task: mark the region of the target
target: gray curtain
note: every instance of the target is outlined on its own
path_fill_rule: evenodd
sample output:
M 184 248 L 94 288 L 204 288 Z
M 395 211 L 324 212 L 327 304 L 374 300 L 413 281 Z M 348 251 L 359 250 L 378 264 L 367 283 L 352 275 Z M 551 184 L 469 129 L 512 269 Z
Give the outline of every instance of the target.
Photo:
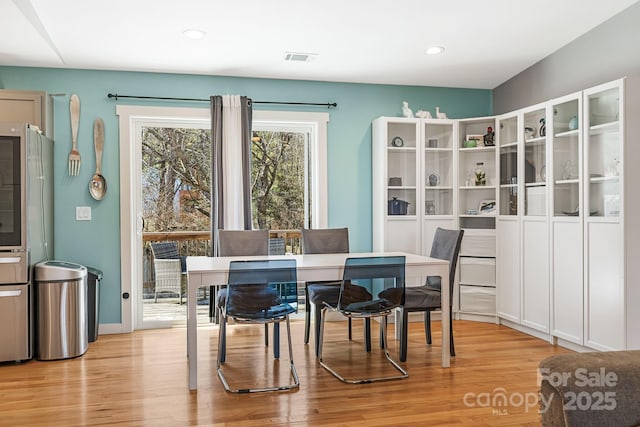
M 242 165 L 223 165 L 223 152 L 224 148 L 223 139 L 223 116 L 225 112 L 223 105 L 223 96 L 210 96 L 212 149 L 211 156 L 212 161 L 211 198 L 211 256 L 217 256 L 219 252 L 217 234 L 218 230 L 225 229 L 224 218 L 225 207 L 223 202 L 224 180 L 226 168 L 242 168 L 243 182 L 241 195 L 236 195 L 243 198 L 244 229 L 248 230 L 252 229 L 251 200 L 251 170 L 252 102 L 250 98 L 241 96 L 241 140 L 236 142 L 242 145 Z

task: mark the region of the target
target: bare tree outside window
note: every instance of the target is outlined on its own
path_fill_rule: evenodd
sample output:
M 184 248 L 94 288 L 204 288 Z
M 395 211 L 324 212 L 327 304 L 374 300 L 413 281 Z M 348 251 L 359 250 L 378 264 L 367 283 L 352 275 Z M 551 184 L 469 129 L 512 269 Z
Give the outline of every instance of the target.
M 252 149 L 252 211 L 254 228 L 261 229 L 278 229 L 282 230 L 303 228 L 305 223 L 305 179 L 306 175 L 305 146 L 305 134 L 290 132 L 258 131 L 254 133 Z
M 145 231 L 204 231 L 210 228 L 211 152 L 210 130 L 204 129 L 153 127 L 145 127 L 142 136 L 142 183 L 143 213 L 145 220 Z M 308 192 L 310 178 L 307 169 L 306 152 L 306 137 L 304 133 L 273 131 L 255 131 L 252 145 L 252 210 L 254 229 L 298 229 L 305 226 L 305 209 L 310 203 Z
M 200 231 L 209 230 L 211 176 L 210 153 L 210 130 L 201 129 L 154 127 L 143 128 L 142 147 L 142 184 L 143 212 L 145 220 L 145 231 Z

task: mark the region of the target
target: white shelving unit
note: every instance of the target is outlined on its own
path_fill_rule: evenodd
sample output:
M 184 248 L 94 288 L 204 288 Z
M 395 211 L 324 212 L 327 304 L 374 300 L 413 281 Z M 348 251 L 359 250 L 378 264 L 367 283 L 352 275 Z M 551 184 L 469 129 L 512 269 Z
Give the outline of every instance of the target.
M 392 251 L 396 250 L 429 255 L 434 232 L 437 227 L 452 228 L 456 227 L 454 190 L 457 184 L 456 177 L 453 173 L 456 167 L 454 145 L 456 138 L 455 120 L 418 119 L 381 117 L 373 121 L 373 249 L 380 251 Z M 399 205 L 406 206 L 406 210 L 397 207 Z
M 417 184 L 421 182 L 422 170 L 420 161 L 423 144 L 419 120 L 399 118 L 382 118 L 373 122 L 373 194 L 373 249 L 381 251 L 403 251 L 413 253 L 422 253 L 421 242 L 419 231 L 420 222 L 418 218 L 421 212 L 419 205 L 423 199 Z
M 550 242 L 551 288 L 550 309 L 551 335 L 567 342 L 582 345 L 583 340 L 583 221 L 581 209 L 582 203 L 582 183 L 579 177 L 582 171 L 582 93 L 578 92 L 551 101 L 552 115 L 548 124 L 552 137 L 551 148 L 551 165 L 548 178 L 551 182 L 550 213 Z M 574 117 L 578 118 L 577 129 L 569 129 L 569 122 Z
M 495 205 L 497 185 L 495 146 L 484 146 L 482 142 L 473 147 L 463 148 L 467 138 L 482 138 L 489 127 L 495 128 L 494 117 L 459 120 L 434 120 L 381 117 L 373 121 L 373 250 L 399 250 L 429 255 L 436 228 L 466 228 L 463 243 L 464 287 L 455 289 L 454 305 L 460 315 L 471 317 L 475 320 L 496 321 L 495 302 Z M 486 181 L 483 185 L 475 185 L 474 172 L 477 162 L 483 163 Z M 390 205 L 398 202 L 407 203 L 406 212 L 392 212 Z M 493 202 L 494 209 L 480 209 L 482 202 Z M 475 276 L 474 270 L 484 274 L 484 279 Z
M 458 291 L 454 298 L 458 318 L 495 321 L 570 348 L 605 350 L 640 349 L 640 311 L 635 307 L 640 299 L 640 270 L 634 266 L 640 256 L 640 242 L 636 225 L 626 219 L 627 213 L 640 211 L 640 199 L 628 183 L 640 182 L 640 168 L 625 167 L 625 160 L 640 158 L 640 145 L 625 140 L 624 105 L 624 83 L 622 79 L 499 116 L 445 121 L 395 118 L 380 118 L 374 121 L 373 186 L 374 250 L 399 250 L 428 254 L 436 226 L 465 228 L 461 252 Z M 407 215 L 388 215 L 387 203 L 393 196 L 409 202 Z M 468 139 L 481 140 L 488 127 L 495 129 L 495 146 L 469 146 Z M 483 185 L 475 185 L 474 172 L 477 163 L 482 163 L 486 179 Z M 494 201 L 495 210 L 492 215 L 480 215 L 481 206 Z M 402 147 L 393 147 L 391 142 L 396 135 L 406 140 Z M 389 185 L 389 177 L 402 177 L 402 185 Z M 427 200 L 434 200 L 435 210 L 427 207 Z M 438 144 L 429 146 L 429 139 L 438 139 Z
M 520 137 L 523 133 L 521 113 L 515 112 L 497 117 L 497 136 L 499 189 L 498 194 L 498 215 L 496 219 L 497 249 L 497 258 L 496 263 L 498 287 L 497 292 L 497 313 L 500 318 L 519 324 L 521 323 L 521 302 L 522 294 L 520 278 L 521 273 L 520 256 L 521 236 L 518 216 L 521 209 L 522 172 L 519 165 L 522 154 Z
M 600 350 L 622 349 L 627 347 L 627 334 L 638 330 L 637 325 L 628 323 L 625 303 L 627 296 L 626 286 L 639 286 L 631 282 L 625 282 L 625 260 L 636 261 L 626 257 L 624 243 L 626 232 L 624 217 L 624 184 L 623 149 L 624 145 L 623 130 L 623 100 L 624 88 L 623 81 L 616 81 L 589 89 L 584 91 L 584 172 L 583 176 L 584 206 L 589 208 L 584 211 L 584 245 L 588 249 L 584 251 L 585 305 L 584 342 L 586 346 Z
M 458 318 L 465 319 L 496 322 L 496 278 L 495 225 L 496 211 L 495 207 L 497 184 L 496 151 L 495 145 L 484 146 L 484 137 L 490 128 L 495 132 L 496 122 L 494 117 L 463 119 L 458 121 L 458 145 L 457 149 L 459 169 L 458 174 L 459 185 L 457 190 L 458 204 L 458 219 L 459 227 L 465 230 L 462 243 L 459 262 L 460 266 L 458 305 Z M 475 183 L 475 170 L 478 163 L 482 163 L 486 180 L 483 186 Z M 465 147 L 471 139 L 483 142 L 475 147 Z M 480 206 L 486 206 L 493 201 L 493 209 L 482 211 Z
M 520 211 L 521 254 L 520 263 L 522 267 L 521 276 L 521 320 L 523 325 L 543 333 L 549 333 L 549 297 L 550 293 L 549 264 L 549 225 L 548 210 L 549 202 L 546 166 L 550 161 L 548 146 L 550 138 L 547 131 L 547 125 L 550 120 L 551 110 L 547 102 L 526 108 L 521 111 L 521 118 L 523 125 L 523 133 L 521 137 L 523 154 L 519 165 L 524 184 L 522 191 L 524 207 Z

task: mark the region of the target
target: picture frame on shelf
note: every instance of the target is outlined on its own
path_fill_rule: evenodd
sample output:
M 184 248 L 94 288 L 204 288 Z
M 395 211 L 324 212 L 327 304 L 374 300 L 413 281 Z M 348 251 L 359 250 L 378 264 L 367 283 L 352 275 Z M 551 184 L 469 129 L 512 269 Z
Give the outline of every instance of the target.
M 495 215 L 496 209 L 496 200 L 490 199 L 486 199 L 488 200 L 481 200 L 479 204 L 478 209 L 477 211 L 479 215 Z

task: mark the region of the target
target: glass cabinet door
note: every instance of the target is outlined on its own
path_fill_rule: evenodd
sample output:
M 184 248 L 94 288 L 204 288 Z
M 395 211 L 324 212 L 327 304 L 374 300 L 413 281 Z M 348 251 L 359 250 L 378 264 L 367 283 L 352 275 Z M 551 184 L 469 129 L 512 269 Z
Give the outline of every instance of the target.
M 585 195 L 589 208 L 589 217 L 618 217 L 620 213 L 620 178 L 622 166 L 621 123 L 619 115 L 621 110 L 621 87 L 617 81 L 612 84 L 606 85 L 585 92 L 585 119 L 587 127 L 586 136 L 586 149 L 585 166 L 587 170 L 585 178 Z
M 399 122 L 388 124 L 387 140 L 387 191 L 388 199 L 387 214 L 397 216 L 416 215 L 418 198 L 416 193 L 417 183 L 417 148 L 419 144 L 419 128 L 416 122 Z
M 0 248 L 5 249 L 14 249 L 23 247 L 27 243 L 22 241 L 23 231 L 22 211 L 23 207 L 21 202 L 24 189 L 23 186 L 22 176 L 24 172 L 21 165 L 21 146 L 26 147 L 19 135 L 11 136 L 0 136 L 0 187 Z
M 424 204 L 424 215 L 453 215 L 453 123 L 434 123 L 428 120 L 424 125 Z
M 581 111 L 582 105 L 579 93 L 559 99 L 552 107 L 553 121 L 552 129 L 553 143 L 552 159 L 553 167 L 552 173 L 553 187 L 553 216 L 581 216 L 581 191 L 580 178 L 582 170 L 582 159 Z
M 500 162 L 499 166 L 500 176 L 500 190 L 499 215 L 517 215 L 519 203 L 518 186 L 518 119 L 516 115 L 498 120 L 498 132 L 499 154 Z
M 542 216 L 546 215 L 546 165 L 547 159 L 546 140 L 546 108 L 542 107 L 524 113 L 523 117 L 524 147 L 523 167 L 525 183 L 524 206 L 524 216 Z

